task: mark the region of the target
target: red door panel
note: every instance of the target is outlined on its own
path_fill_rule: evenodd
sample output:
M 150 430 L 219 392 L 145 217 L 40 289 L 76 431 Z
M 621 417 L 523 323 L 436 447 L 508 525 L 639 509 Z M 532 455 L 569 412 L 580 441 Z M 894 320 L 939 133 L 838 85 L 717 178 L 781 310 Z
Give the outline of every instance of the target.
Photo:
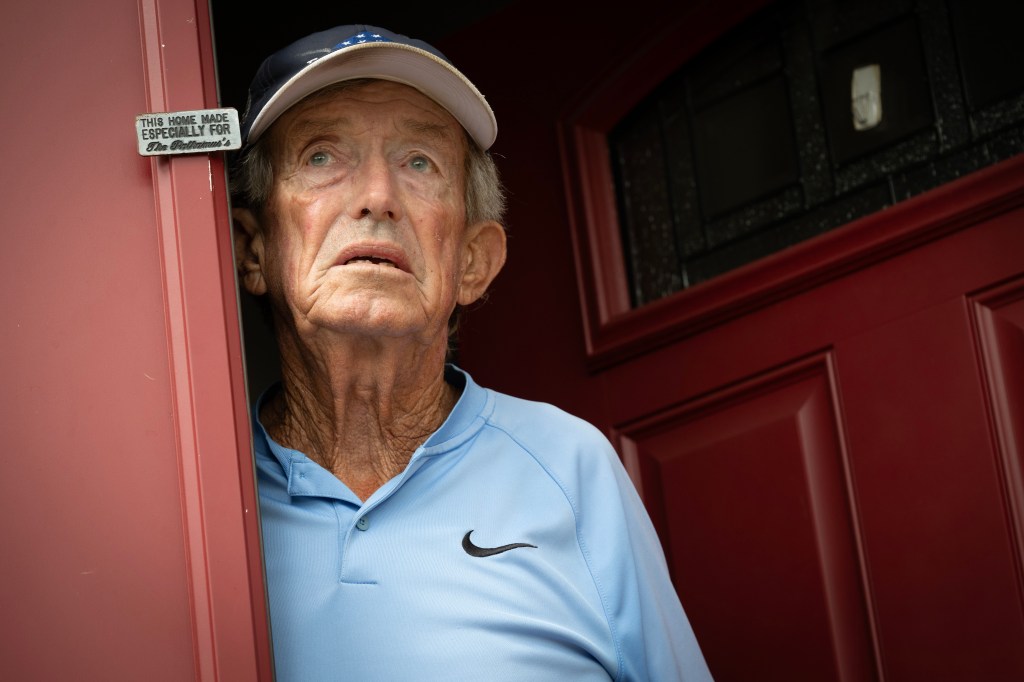
M 665 544 L 671 569 L 698 635 L 729 637 L 734 646 L 708 648 L 708 663 L 719 679 L 739 679 L 754 670 L 760 680 L 872 679 L 875 663 L 861 582 L 854 518 L 849 505 L 845 455 L 833 400 L 834 384 L 828 355 L 818 355 L 625 429 L 624 434 L 637 458 L 646 499 Z
M 985 370 L 986 388 L 991 411 L 996 445 L 999 451 L 1006 489 L 1006 495 L 1015 535 L 1019 566 L 1024 564 L 1021 539 L 1024 535 L 1024 280 L 1018 279 L 1005 286 L 998 287 L 971 299 L 977 325 L 978 347 Z
M 837 344 L 837 360 L 849 433 L 853 477 L 864 530 L 867 570 L 870 575 L 888 680 L 1024 679 L 1024 623 L 1013 536 L 1008 520 L 1000 463 L 993 447 L 968 312 L 963 300 L 951 300 Z

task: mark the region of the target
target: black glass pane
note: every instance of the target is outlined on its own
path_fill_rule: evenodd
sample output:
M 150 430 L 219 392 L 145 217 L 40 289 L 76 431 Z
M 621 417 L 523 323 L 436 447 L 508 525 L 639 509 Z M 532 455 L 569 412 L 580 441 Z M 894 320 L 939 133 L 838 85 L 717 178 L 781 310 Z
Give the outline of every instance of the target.
M 615 161 L 616 179 L 619 190 L 619 204 L 628 269 L 631 277 L 633 299 L 642 301 L 657 299 L 679 290 L 683 285 L 679 273 L 680 256 L 675 247 L 674 227 L 666 171 L 663 138 L 661 134 L 656 107 L 647 107 L 634 113 L 629 125 L 610 141 Z
M 769 80 L 734 94 L 694 115 L 697 180 L 704 211 L 707 218 L 713 218 L 753 200 L 767 195 L 797 181 L 799 176 L 786 84 L 782 77 L 774 77 Z
M 992 104 L 1024 90 L 1024 39 L 1021 34 L 1024 29 L 1024 3 L 1019 0 L 949 0 L 949 6 L 964 77 L 966 93 L 972 108 L 979 108 Z

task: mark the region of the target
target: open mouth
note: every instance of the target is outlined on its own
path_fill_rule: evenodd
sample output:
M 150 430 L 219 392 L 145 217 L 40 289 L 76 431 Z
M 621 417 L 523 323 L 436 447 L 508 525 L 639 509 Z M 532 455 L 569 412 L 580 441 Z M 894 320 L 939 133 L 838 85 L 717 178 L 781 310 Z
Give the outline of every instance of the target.
M 409 272 L 410 268 L 405 255 L 401 248 L 391 243 L 371 243 L 364 242 L 352 244 L 342 249 L 336 256 L 335 264 L 343 266 L 362 264 L 372 265 L 404 272 Z
M 385 258 L 370 256 L 359 256 L 350 259 L 344 262 L 344 265 L 348 265 L 354 263 L 368 263 L 376 265 L 380 265 L 397 268 L 397 264 L 390 260 Z

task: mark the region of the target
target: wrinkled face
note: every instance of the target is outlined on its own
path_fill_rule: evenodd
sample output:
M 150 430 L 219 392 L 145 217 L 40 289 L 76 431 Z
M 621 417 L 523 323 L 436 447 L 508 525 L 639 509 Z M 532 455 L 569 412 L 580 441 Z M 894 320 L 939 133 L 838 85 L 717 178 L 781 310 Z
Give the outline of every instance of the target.
M 324 329 L 380 337 L 412 337 L 423 343 L 446 342 L 448 318 L 459 300 L 467 258 L 464 194 L 465 136 L 459 124 L 448 112 L 413 88 L 388 81 L 375 81 L 297 104 L 276 122 L 270 132 L 274 174 L 273 190 L 260 221 L 263 244 L 262 268 L 272 302 L 279 314 L 287 314 L 301 333 Z

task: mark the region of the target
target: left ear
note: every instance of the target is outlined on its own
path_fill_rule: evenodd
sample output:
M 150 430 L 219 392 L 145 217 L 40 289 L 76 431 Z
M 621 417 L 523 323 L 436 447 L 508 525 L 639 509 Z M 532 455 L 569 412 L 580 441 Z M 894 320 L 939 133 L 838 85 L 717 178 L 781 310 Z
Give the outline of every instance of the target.
M 506 237 L 504 227 L 496 221 L 482 221 L 468 227 L 467 239 L 463 252 L 463 261 L 462 276 L 459 284 L 458 303 L 463 306 L 470 305 L 481 297 L 504 265 L 506 257 Z
M 256 214 L 248 208 L 237 207 L 232 210 L 236 263 L 240 276 L 240 281 L 244 288 L 252 294 L 258 296 L 267 293 L 267 285 L 263 271 L 263 263 L 265 258 L 263 234 Z

